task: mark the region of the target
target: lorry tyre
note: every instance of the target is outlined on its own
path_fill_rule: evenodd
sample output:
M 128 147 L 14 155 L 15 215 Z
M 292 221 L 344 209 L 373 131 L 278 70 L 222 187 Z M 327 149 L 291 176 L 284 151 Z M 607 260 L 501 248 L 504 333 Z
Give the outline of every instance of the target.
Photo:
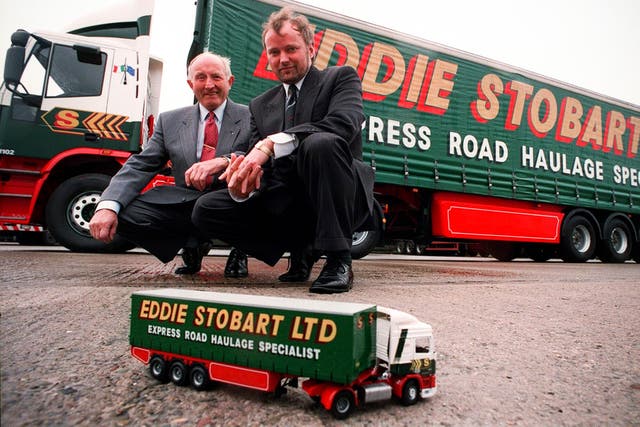
M 175 385 L 179 386 L 183 386 L 187 384 L 188 378 L 187 373 L 187 369 L 184 363 L 180 360 L 176 360 L 171 363 L 169 370 L 169 375 L 170 379 Z
M 516 243 L 510 242 L 488 242 L 487 244 L 490 255 L 498 260 L 503 262 L 507 262 L 511 261 L 520 255 L 521 250 L 521 246 Z
M 150 359 L 149 365 L 149 370 L 152 377 L 162 383 L 168 382 L 168 375 L 167 365 L 164 359 L 160 356 L 155 356 Z
M 351 255 L 352 259 L 360 259 L 372 252 L 381 240 L 384 220 L 383 216 L 382 209 L 378 202 L 374 199 L 373 218 L 373 223 L 376 228 L 372 230 L 355 231 L 352 236 L 352 240 Z
M 346 390 L 342 390 L 336 394 L 333 400 L 331 407 L 331 412 L 333 416 L 337 419 L 346 419 L 350 414 L 353 410 L 354 404 L 354 398 L 352 393 Z
M 627 224 L 622 220 L 618 218 L 613 218 L 604 225 L 603 234 L 603 239 L 599 242 L 598 249 L 598 255 L 601 261 L 613 263 L 623 263 L 630 257 L 632 250 L 632 241 L 633 237 Z
M 408 255 L 413 255 L 417 254 L 416 249 L 418 248 L 417 247 L 416 243 L 412 240 L 407 240 L 406 243 L 405 249 L 405 253 Z
M 524 251 L 526 256 L 536 262 L 545 262 L 552 258 L 555 253 L 556 249 L 554 245 L 546 244 L 531 244 L 526 246 Z
M 561 236 L 560 249 L 560 255 L 564 262 L 585 262 L 594 256 L 596 249 L 596 236 L 594 228 L 590 221 L 582 215 L 575 215 L 563 224 Z
M 380 239 L 380 233 L 376 230 L 366 230 L 368 231 L 355 232 L 352 237 L 352 241 L 351 254 L 352 259 L 358 259 L 362 258 L 370 253 L 377 245 Z
M 89 221 L 93 215 L 101 194 L 110 182 L 110 176 L 103 174 L 83 174 L 68 179 L 60 184 L 52 194 L 46 206 L 45 213 L 47 227 L 57 242 L 74 252 L 120 253 L 135 247 L 131 243 L 117 236 L 111 243 L 106 244 L 92 238 L 89 231 Z
M 403 387 L 401 400 L 403 405 L 407 406 L 415 404 L 418 400 L 420 395 L 420 391 L 419 386 L 416 380 L 408 380 Z
M 189 375 L 190 384 L 194 389 L 198 391 L 202 391 L 208 389 L 210 385 L 210 381 L 209 376 L 206 370 L 200 365 L 194 365 L 191 369 Z

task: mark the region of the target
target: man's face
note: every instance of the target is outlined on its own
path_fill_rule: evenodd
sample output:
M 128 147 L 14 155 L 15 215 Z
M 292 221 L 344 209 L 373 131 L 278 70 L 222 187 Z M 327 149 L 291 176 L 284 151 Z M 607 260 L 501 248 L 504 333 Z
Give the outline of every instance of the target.
M 299 81 L 307 72 L 311 66 L 314 51 L 314 47 L 306 45 L 302 36 L 289 22 L 285 22 L 283 25 L 279 34 L 270 29 L 265 35 L 265 46 L 270 66 L 280 81 L 289 84 L 293 84 Z
M 204 55 L 192 63 L 191 68 L 191 76 L 188 82 L 196 98 L 207 110 L 212 111 L 221 105 L 227 99 L 229 91 L 233 83 L 233 76 L 226 78 L 225 73 L 224 65 L 218 58 L 208 55 Z

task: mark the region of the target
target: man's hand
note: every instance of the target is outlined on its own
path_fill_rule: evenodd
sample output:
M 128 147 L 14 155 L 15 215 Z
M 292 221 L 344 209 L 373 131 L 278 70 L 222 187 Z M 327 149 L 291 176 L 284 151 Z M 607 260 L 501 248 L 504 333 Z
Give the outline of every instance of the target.
M 96 211 L 89 224 L 90 232 L 93 238 L 106 243 L 110 243 L 114 238 L 118 223 L 117 213 L 109 209 L 101 209 Z
M 200 191 L 203 191 L 207 186 L 207 179 L 213 175 L 221 172 L 228 166 L 228 161 L 224 158 L 219 157 L 201 162 L 195 163 L 185 172 L 185 184 L 195 188 Z
M 230 194 L 236 198 L 242 199 L 246 198 L 255 190 L 260 188 L 261 178 L 263 174 L 262 165 L 268 161 L 269 157 L 261 151 L 253 148 L 246 156 L 239 156 L 231 155 L 231 162 L 220 178 L 226 180 Z

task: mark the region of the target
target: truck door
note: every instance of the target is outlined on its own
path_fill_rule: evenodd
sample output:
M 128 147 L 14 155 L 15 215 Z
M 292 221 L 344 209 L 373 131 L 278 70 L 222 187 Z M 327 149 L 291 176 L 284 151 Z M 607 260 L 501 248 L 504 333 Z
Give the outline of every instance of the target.
M 86 127 L 88 112 L 105 111 L 107 103 L 107 91 L 109 75 L 107 71 L 109 52 L 99 48 L 57 43 L 40 38 L 31 42 L 33 46 L 27 59 L 17 92 L 11 97 L 9 111 L 3 111 L 0 131 L 2 147 L 13 150 L 14 155 L 44 159 L 49 159 L 66 150 L 80 146 L 100 147 L 103 143 L 92 130 Z

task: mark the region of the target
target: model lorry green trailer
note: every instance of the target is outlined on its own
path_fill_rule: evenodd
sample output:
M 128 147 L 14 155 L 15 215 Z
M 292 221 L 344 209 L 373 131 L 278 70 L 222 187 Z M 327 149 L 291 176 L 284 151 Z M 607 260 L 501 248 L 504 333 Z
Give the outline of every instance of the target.
M 132 293 L 130 340 L 132 356 L 149 365 L 151 375 L 161 381 L 171 381 L 178 385 L 189 384 L 199 390 L 208 388 L 211 382 L 223 382 L 270 392 L 282 393 L 286 386 L 298 386 L 298 378 L 305 378 L 301 388 L 339 418 L 344 418 L 356 407 L 366 403 L 398 397 L 404 404 L 413 404 L 420 398 L 431 397 L 436 391 L 435 352 L 431 326 L 403 312 L 367 304 L 244 295 L 175 289 L 162 289 Z
M 400 238 L 423 243 L 433 240 L 484 241 L 494 256 L 506 260 L 522 254 L 541 261 L 556 254 L 568 261 L 585 261 L 598 255 L 603 261 L 622 262 L 632 257 L 640 263 L 640 158 L 638 154 L 640 135 L 640 108 L 565 83 L 353 19 L 291 1 L 271 0 L 199 0 L 191 55 L 206 49 L 231 57 L 236 78 L 231 96 L 243 104 L 278 82 L 268 64 L 260 37 L 262 24 L 270 13 L 286 5 L 306 15 L 315 27 L 316 65 L 319 69 L 335 65 L 353 66 L 361 76 L 366 117 L 363 132 L 364 158 L 376 169 L 376 198 L 384 208 L 387 238 Z M 376 242 L 376 233 L 362 233 L 354 243 L 358 246 Z M 428 25 L 428 5 L 424 23 Z

